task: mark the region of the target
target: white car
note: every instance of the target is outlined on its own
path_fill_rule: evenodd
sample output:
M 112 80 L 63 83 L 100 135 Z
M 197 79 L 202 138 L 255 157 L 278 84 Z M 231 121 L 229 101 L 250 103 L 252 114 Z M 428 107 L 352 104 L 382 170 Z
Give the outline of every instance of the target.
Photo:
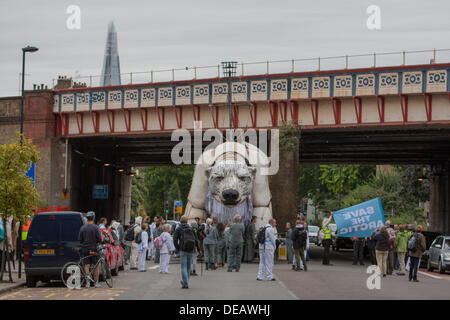
M 318 236 L 318 235 L 320 228 L 317 226 L 309 225 L 308 228 L 308 235 L 310 243 L 313 243 L 317 245 L 319 241 Z

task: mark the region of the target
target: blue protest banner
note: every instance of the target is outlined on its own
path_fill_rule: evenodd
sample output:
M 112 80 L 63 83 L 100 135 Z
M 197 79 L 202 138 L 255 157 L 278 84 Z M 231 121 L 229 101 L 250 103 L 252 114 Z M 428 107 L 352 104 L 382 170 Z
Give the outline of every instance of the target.
M 34 188 L 35 184 L 35 164 L 32 162 L 31 161 L 30 169 L 27 171 L 26 176 L 30 177 L 32 181 L 33 185 Z
M 337 232 L 339 237 L 356 237 L 361 238 L 366 237 L 370 237 L 373 232 L 383 226 L 385 222 L 384 214 L 380 198 L 379 197 L 363 203 L 334 212 L 332 213 L 337 226 Z

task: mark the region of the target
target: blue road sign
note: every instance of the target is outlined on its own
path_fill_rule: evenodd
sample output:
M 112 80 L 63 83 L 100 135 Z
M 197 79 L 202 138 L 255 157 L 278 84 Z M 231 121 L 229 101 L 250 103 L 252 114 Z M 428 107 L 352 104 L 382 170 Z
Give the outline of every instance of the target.
M 108 199 L 108 185 L 93 185 L 93 199 Z
M 35 187 L 35 165 L 32 161 L 31 164 L 30 168 L 26 174 L 26 176 L 30 177 L 32 179 L 33 187 Z

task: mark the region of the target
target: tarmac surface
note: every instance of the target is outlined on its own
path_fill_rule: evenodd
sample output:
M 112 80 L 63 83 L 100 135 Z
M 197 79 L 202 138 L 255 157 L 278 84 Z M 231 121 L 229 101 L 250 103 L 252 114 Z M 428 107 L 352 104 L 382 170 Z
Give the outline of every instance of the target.
M 271 300 L 309 300 L 335 299 L 354 300 L 402 299 L 411 300 L 419 299 L 434 300 L 447 299 L 450 295 L 450 274 L 441 275 L 435 272 L 431 273 L 421 270 L 418 276 L 420 283 L 409 282 L 407 276 L 392 275 L 380 279 L 379 289 L 368 289 L 367 279 L 374 274 L 367 273 L 368 262 L 365 266 L 352 265 L 352 250 L 331 253 L 332 266 L 321 265 L 322 247 L 312 246 L 310 253 L 311 259 L 308 263 L 308 271 L 293 271 L 290 265 L 283 261 L 276 263 L 274 269 L 275 281 L 256 281 L 258 263 L 242 264 L 240 272 L 227 272 L 227 268 L 206 271 L 203 263 L 203 274 L 199 263 L 197 269 L 198 277 L 191 277 L 189 289 L 181 289 L 180 266 L 175 258 L 169 267 L 169 274 L 160 274 L 158 265 L 147 260 L 147 272 L 138 272 L 134 270 L 124 270 L 114 280 L 114 287 L 110 289 L 102 282 L 102 288 L 93 288 L 77 290 L 70 290 L 60 282 L 40 283 L 37 288 L 28 288 L 24 286 L 0 293 L 0 300 L 192 300 Z

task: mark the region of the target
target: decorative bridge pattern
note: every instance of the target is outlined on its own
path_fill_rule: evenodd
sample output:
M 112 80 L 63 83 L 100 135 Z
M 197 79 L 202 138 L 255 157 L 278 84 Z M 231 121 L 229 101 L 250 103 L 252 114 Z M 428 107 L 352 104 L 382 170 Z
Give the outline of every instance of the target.
M 449 82 L 450 64 L 431 64 L 424 65 L 280 74 L 237 77 L 232 79 L 233 123 L 234 128 L 270 128 L 279 126 L 282 121 L 291 121 L 306 127 L 354 125 L 375 125 L 440 122 L 450 124 L 450 86 Z M 202 121 L 203 128 L 228 128 L 228 84 L 226 78 L 209 79 L 148 84 L 58 90 L 54 91 L 54 112 L 57 116 L 59 135 L 98 135 L 146 132 L 165 132 L 180 128 L 193 129 L 196 121 Z

